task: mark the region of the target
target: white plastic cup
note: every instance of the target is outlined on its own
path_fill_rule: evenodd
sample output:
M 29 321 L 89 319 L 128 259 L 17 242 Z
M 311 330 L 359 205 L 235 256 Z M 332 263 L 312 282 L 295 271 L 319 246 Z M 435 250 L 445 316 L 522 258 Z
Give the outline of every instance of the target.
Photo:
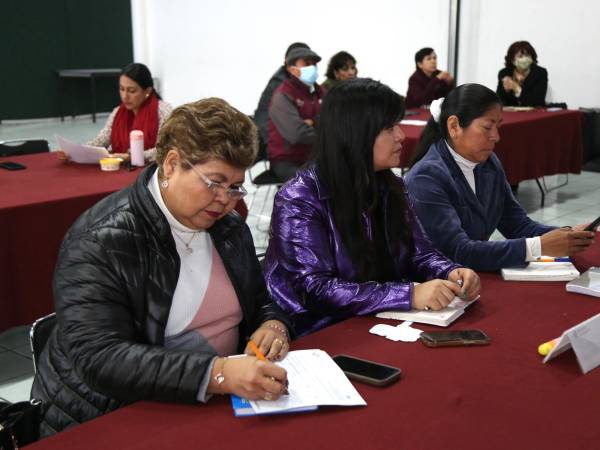
M 130 152 L 131 164 L 134 166 L 145 166 L 144 151 L 144 136 L 142 130 L 132 130 L 130 134 Z

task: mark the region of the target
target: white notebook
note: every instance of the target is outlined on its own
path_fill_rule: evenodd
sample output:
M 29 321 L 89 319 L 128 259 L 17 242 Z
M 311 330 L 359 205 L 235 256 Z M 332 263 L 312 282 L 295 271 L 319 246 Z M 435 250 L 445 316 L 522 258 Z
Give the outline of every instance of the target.
M 573 292 L 598 297 L 600 297 L 600 267 L 591 267 L 590 269 L 577 278 L 566 284 L 566 290 L 569 292 Z
M 479 295 L 473 301 L 467 302 L 457 297 L 444 309 L 437 311 L 425 311 L 413 309 L 409 311 L 386 311 L 377 313 L 376 317 L 380 318 L 416 322 L 445 327 L 449 325 L 462 315 L 467 307 L 479 299 Z
M 525 268 L 505 268 L 501 270 L 502 278 L 508 281 L 570 281 L 578 277 L 580 274 L 571 262 L 530 262 Z

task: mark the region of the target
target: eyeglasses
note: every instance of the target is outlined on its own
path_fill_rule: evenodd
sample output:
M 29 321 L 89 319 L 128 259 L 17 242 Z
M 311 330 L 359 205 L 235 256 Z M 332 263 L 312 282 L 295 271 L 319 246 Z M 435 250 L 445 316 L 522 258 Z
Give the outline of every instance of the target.
M 192 163 L 185 159 L 182 159 L 199 177 L 206 185 L 210 191 L 216 194 L 219 192 L 225 192 L 230 200 L 239 200 L 246 196 L 248 192 L 246 190 L 243 186 L 231 186 L 228 188 L 222 185 L 221 183 L 212 181 L 207 177 L 201 173 L 197 171 Z

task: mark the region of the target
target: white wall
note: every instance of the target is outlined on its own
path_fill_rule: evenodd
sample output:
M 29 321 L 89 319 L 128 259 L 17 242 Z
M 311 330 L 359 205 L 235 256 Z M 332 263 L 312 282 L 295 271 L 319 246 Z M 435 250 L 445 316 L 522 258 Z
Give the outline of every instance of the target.
M 566 102 L 570 108 L 600 106 L 600 59 L 597 54 L 600 41 L 600 2 L 585 0 L 504 0 L 500 1 L 484 0 L 461 0 L 461 29 L 459 47 L 458 83 L 478 82 L 496 90 L 497 73 L 504 65 L 504 57 L 510 44 L 518 40 L 528 40 L 537 51 L 539 65 L 546 68 L 549 74 L 549 89 L 546 101 Z
M 210 96 L 222 97 L 247 114 L 253 113 L 261 93 L 273 72 L 282 64 L 285 50 L 291 42 L 300 41 L 308 43 L 323 59 L 319 65 L 319 72 L 324 76 L 329 58 L 338 51 L 346 50 L 355 56 L 360 75 L 379 79 L 402 94 L 406 93 L 408 78 L 414 70 L 414 53 L 422 47 L 430 46 L 436 49 L 440 68 L 447 68 L 448 0 L 415 1 L 411 0 L 304 0 L 300 1 L 264 0 L 253 1 L 237 0 L 204 1 L 184 0 L 131 0 L 135 59 L 148 65 L 154 76 L 160 79 L 161 95 L 174 105 Z

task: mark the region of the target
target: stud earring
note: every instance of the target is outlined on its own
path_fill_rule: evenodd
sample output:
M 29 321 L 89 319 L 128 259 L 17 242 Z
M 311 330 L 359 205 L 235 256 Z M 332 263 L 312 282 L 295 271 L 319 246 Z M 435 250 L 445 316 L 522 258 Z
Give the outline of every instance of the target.
M 168 179 L 165 179 L 160 182 L 160 187 L 163 189 L 167 189 L 169 185 Z

